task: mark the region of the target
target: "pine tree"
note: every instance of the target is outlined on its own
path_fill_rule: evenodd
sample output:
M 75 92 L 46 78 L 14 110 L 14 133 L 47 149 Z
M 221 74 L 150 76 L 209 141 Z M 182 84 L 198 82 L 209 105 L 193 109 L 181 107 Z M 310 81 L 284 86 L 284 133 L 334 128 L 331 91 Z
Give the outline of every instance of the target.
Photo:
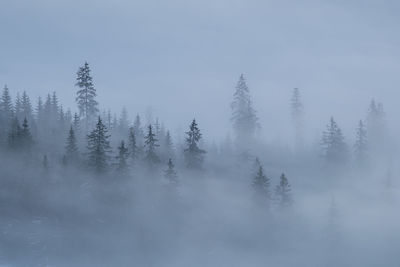
M 8 137 L 8 146 L 11 150 L 18 151 L 21 147 L 21 133 L 22 131 L 17 117 L 14 117 L 11 123 L 10 132 L 9 130 Z
M 129 151 L 129 155 L 132 160 L 133 161 L 134 161 L 139 158 L 138 152 L 138 148 L 136 142 L 136 138 L 135 133 L 133 127 L 131 127 L 129 133 L 129 137 L 128 135 L 129 140 L 128 147 Z
M 258 124 L 258 119 L 256 115 L 256 112 L 253 107 L 249 89 L 247 85 L 244 77 L 242 73 L 236 86 L 236 90 L 234 94 L 234 99 L 231 104 L 232 114 L 231 120 L 233 123 L 233 127 L 235 131 L 237 140 L 241 144 L 246 144 L 250 142 L 253 138 L 259 125 Z
M 167 158 L 174 158 L 174 148 L 172 138 L 168 129 L 167 131 L 164 138 L 164 144 L 163 146 L 164 152 Z
M 138 156 L 143 155 L 144 151 L 143 152 L 144 142 L 144 135 L 143 130 L 141 124 L 141 119 L 139 115 L 140 114 L 137 114 L 134 121 L 133 125 L 133 129 L 135 134 L 137 149 L 137 154 L 140 155 Z
M 153 132 L 151 124 L 148 127 L 148 132 L 146 136 L 145 137 L 145 145 L 146 149 L 145 156 L 145 161 L 150 165 L 148 166 L 152 167 L 160 162 L 160 160 L 157 154 L 156 153 L 156 147 L 158 147 L 158 141 L 156 138 L 154 133 Z
M 116 156 L 117 161 L 118 159 L 117 167 L 117 171 L 121 173 L 125 173 L 127 171 L 128 167 L 127 160 L 129 156 L 128 148 L 125 146 L 125 142 L 123 141 L 121 141 L 120 145 L 118 148 L 118 156 Z
M 367 129 L 369 141 L 369 146 L 372 151 L 376 152 L 382 150 L 384 145 L 385 137 L 385 113 L 383 109 L 383 103 L 376 103 L 374 99 L 372 99 L 368 110 L 367 119 L 366 124 L 367 122 Z
M 78 162 L 79 158 L 79 152 L 76 138 L 74 130 L 72 126 L 71 125 L 69 132 L 65 148 L 65 162 L 67 163 Z
M 32 135 L 31 134 L 28 123 L 27 118 L 24 118 L 21 131 L 20 138 L 21 145 L 24 151 L 30 151 L 31 147 L 33 143 Z
M 204 155 L 206 152 L 202 149 L 199 148 L 199 141 L 201 140 L 202 134 L 201 134 L 195 119 L 193 119 L 193 120 L 189 127 L 189 131 L 187 132 L 186 133 L 187 137 L 186 138 L 186 148 L 184 151 L 186 166 L 190 169 L 198 170 L 202 169 L 202 165 L 204 160 Z
M 264 170 L 263 167 L 258 160 L 257 158 L 255 165 L 259 167 L 258 168 L 256 173 L 253 177 L 252 185 L 255 192 L 257 198 L 263 202 L 271 200 L 270 199 L 270 179 L 264 174 Z
M 280 208 L 285 208 L 292 205 L 293 202 L 291 192 L 291 188 L 289 183 L 284 173 L 281 174 L 279 184 L 276 186 L 275 191 L 275 199 L 277 203 Z
M 366 128 L 362 120 L 360 120 L 358 126 L 356 133 L 356 139 L 354 147 L 355 158 L 358 164 L 365 164 L 367 160 L 368 156 L 368 148 L 367 133 Z
M 29 96 L 27 94 L 25 90 L 22 95 L 21 102 L 21 113 L 23 117 L 29 119 L 29 121 L 32 121 L 32 107 Z
M 119 132 L 120 134 L 125 135 L 128 130 L 129 121 L 128 118 L 128 113 L 125 107 L 123 107 L 119 120 L 118 124 Z
M 167 166 L 168 166 L 167 170 L 164 171 L 164 176 L 168 181 L 170 185 L 172 185 L 176 186 L 179 184 L 178 180 L 178 176 L 176 170 L 175 172 L 175 167 L 173 163 L 171 158 L 169 158 Z
M 327 130 L 323 133 L 322 142 L 323 155 L 328 162 L 335 163 L 343 163 L 347 161 L 348 155 L 348 149 L 346 144 L 341 130 L 335 121 L 333 117 L 331 117 L 330 122 L 327 126 Z
M 0 100 L 0 143 L 4 143 L 2 142 L 5 141 L 8 129 L 10 128 L 13 116 L 13 106 L 11 97 L 9 93 L 9 90 L 7 86 L 5 86 L 2 93 Z
M 19 93 L 17 93 L 15 101 L 14 110 L 15 108 L 14 112 L 15 116 L 19 119 L 17 120 L 22 120 L 23 116 L 22 105 L 21 98 Z
M 295 139 L 295 144 L 296 150 L 301 150 L 301 149 L 303 145 L 303 115 L 304 111 L 303 109 L 303 105 L 301 101 L 301 96 L 300 91 L 298 88 L 294 88 L 292 95 L 291 102 L 291 111 L 292 119 L 294 127 Z
M 87 126 L 88 124 L 97 113 L 99 108 L 97 108 L 98 104 L 95 99 L 96 95 L 96 90 L 93 83 L 93 79 L 90 73 L 89 63 L 85 62 L 84 66 L 79 68 L 79 70 L 77 73 L 77 81 L 76 85 L 79 89 L 77 92 L 76 100 L 79 108 L 80 116 L 83 116 L 85 120 Z
M 110 157 L 109 155 L 111 151 L 110 143 L 109 141 L 110 135 L 106 134 L 108 133 L 106 126 L 102 122 L 100 116 L 94 130 L 87 136 L 88 143 L 87 147 L 88 151 L 88 165 L 94 170 L 99 173 L 102 173 L 106 171 L 108 167 L 108 162 Z

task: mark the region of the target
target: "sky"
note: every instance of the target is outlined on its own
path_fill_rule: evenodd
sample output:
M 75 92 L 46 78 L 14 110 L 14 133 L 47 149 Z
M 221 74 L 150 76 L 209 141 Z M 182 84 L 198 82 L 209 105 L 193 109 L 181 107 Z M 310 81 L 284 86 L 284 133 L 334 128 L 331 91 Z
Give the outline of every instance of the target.
M 318 137 L 331 115 L 335 117 L 349 139 L 353 138 L 357 121 L 364 118 L 369 101 L 374 98 L 384 103 L 388 120 L 394 128 L 400 121 L 396 116 L 400 84 L 399 19 L 400 3 L 396 1 L 347 1 L 337 0 L 327 1 L 207 0 L 201 1 L 163 0 L 118 0 L 110 1 L 96 0 L 67 1 L 41 0 L 31 1 L 0 0 L 0 86 L 7 84 L 13 93 L 26 90 L 33 99 L 56 90 L 63 105 L 76 110 L 74 85 L 77 70 L 86 60 L 90 63 L 101 107 L 119 113 L 124 105 L 132 115 L 138 113 L 144 114 L 149 108 L 173 130 L 184 131 L 191 119 L 196 116 L 208 140 L 222 138 L 230 131 L 230 111 L 229 106 L 237 79 L 242 72 L 247 79 L 262 126 L 262 135 L 268 140 L 287 141 L 289 128 L 289 102 L 291 91 L 296 86 L 302 91 L 310 138 Z

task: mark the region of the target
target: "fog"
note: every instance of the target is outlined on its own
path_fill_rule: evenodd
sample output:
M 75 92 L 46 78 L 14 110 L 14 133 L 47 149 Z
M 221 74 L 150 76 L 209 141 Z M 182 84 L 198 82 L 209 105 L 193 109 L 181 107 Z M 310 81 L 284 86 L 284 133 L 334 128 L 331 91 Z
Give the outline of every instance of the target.
M 398 266 L 400 261 L 399 169 L 396 163 L 399 159 L 398 76 L 400 57 L 398 50 L 399 4 L 395 1 L 225 1 L 93 1 L 20 1 L 2 0 L 0 7 L 0 266 L 361 266 Z

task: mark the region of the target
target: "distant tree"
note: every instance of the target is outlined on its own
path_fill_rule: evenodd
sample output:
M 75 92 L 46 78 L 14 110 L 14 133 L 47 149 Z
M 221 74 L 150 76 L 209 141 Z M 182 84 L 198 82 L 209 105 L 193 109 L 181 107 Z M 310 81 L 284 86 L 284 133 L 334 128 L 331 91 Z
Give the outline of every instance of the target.
M 357 163 L 361 164 L 365 164 L 367 160 L 368 156 L 368 148 L 367 131 L 365 126 L 361 119 L 360 121 L 357 128 L 356 135 L 356 140 L 354 146 L 355 160 L 356 158 Z
M 152 167 L 160 162 L 160 160 L 157 154 L 156 153 L 156 149 L 159 145 L 158 146 L 158 141 L 156 138 L 154 133 L 153 132 L 151 124 L 148 127 L 148 132 L 146 136 L 145 137 L 145 145 L 146 149 L 145 154 L 145 161 L 150 165 L 148 166 Z
M 133 162 L 134 161 L 138 159 L 140 155 L 138 153 L 138 148 L 137 146 L 135 132 L 133 127 L 131 127 L 129 131 L 129 135 L 128 137 L 129 141 L 128 145 L 129 155 Z
M 385 134 L 385 114 L 382 103 L 376 103 L 374 99 L 372 99 L 369 106 L 368 111 L 366 125 L 367 123 L 367 129 L 370 149 L 376 152 L 382 150 L 384 144 Z
M 303 137 L 304 111 L 303 105 L 301 101 L 301 94 L 299 89 L 298 88 L 294 88 L 292 95 L 291 102 L 291 112 L 295 135 L 295 146 L 297 150 L 301 149 L 303 145 Z
M 327 126 L 327 130 L 323 133 L 322 141 L 322 145 L 323 155 L 328 162 L 337 163 L 343 163 L 347 161 L 348 155 L 348 149 L 346 144 L 341 130 L 332 116 L 329 123 Z
M 99 173 L 102 173 L 106 171 L 108 167 L 108 163 L 110 156 L 111 149 L 109 140 L 110 136 L 105 125 L 102 122 L 101 118 L 99 117 L 95 128 L 87 137 L 88 142 L 87 146 L 88 152 L 88 165 L 94 170 Z
M 12 120 L 13 116 L 13 106 L 11 97 L 9 93 L 9 90 L 7 86 L 4 86 L 4 87 L 0 100 L 0 143 L 4 143 L 2 142 L 5 141 L 7 133 L 11 125 Z
M 128 113 L 126 108 L 124 107 L 123 107 L 118 123 L 119 133 L 125 135 L 128 130 L 129 121 L 128 118 Z
M 10 132 L 9 130 L 8 137 L 8 147 L 12 150 L 16 151 L 20 149 L 21 145 L 21 134 L 22 130 L 17 117 L 14 117 L 11 123 Z
M 126 173 L 127 169 L 128 169 L 128 165 L 127 161 L 129 156 L 128 148 L 125 146 L 125 142 L 123 141 L 121 141 L 120 145 L 118 148 L 118 154 L 116 157 L 117 161 L 118 159 L 117 167 L 117 171 L 121 173 Z
M 25 90 L 22 95 L 21 102 L 21 115 L 25 118 L 27 118 L 31 123 L 32 121 L 33 115 L 31 102 L 29 97 L 26 92 Z
M 68 163 L 77 162 L 79 159 L 79 152 L 76 138 L 74 130 L 72 126 L 71 125 L 69 132 L 65 148 L 65 160 L 68 165 Z
M 232 104 L 231 102 L 232 115 L 231 119 L 238 143 L 248 143 L 254 136 L 258 127 L 258 119 L 256 115 L 256 112 L 253 107 L 249 89 L 247 85 L 244 77 L 242 73 L 236 86 L 236 90 L 234 94 L 234 98 Z
M 257 198 L 263 202 L 268 201 L 269 201 L 271 197 L 270 192 L 270 179 L 265 175 L 263 167 L 258 160 L 257 158 L 256 161 L 255 165 L 258 166 L 256 174 L 253 177 L 252 185 L 255 192 Z
M 16 96 L 14 107 L 14 115 L 19 119 L 17 120 L 21 121 L 23 117 L 23 111 L 21 99 L 19 92 L 18 92 Z
M 98 104 L 95 99 L 96 95 L 96 90 L 93 83 L 93 79 L 90 73 L 91 71 L 88 63 L 85 62 L 84 66 L 80 67 L 77 73 L 77 81 L 76 85 L 79 89 L 77 92 L 76 100 L 79 108 L 80 116 L 83 116 L 86 122 L 86 126 L 90 122 L 93 117 L 97 114 L 98 110 Z
M 280 208 L 285 208 L 291 205 L 292 205 L 293 201 L 291 193 L 291 188 L 289 183 L 284 173 L 281 174 L 279 184 L 276 186 L 275 191 L 275 199 L 277 203 Z
M 207 152 L 202 149 L 199 148 L 199 142 L 202 136 L 199 129 L 195 119 L 193 119 L 193 120 L 189 127 L 189 131 L 187 132 L 186 133 L 187 137 L 186 138 L 186 148 L 184 151 L 184 153 L 186 165 L 189 169 L 198 170 L 202 169 L 202 165 L 204 160 L 204 154 Z
M 24 118 L 21 131 L 20 138 L 21 145 L 24 151 L 30 151 L 32 144 L 33 146 L 33 141 L 31 133 L 29 127 L 28 122 L 26 118 Z
M 163 146 L 164 154 L 165 154 L 167 158 L 174 158 L 174 150 L 172 138 L 169 131 L 167 129 L 167 131 L 164 138 Z
M 139 115 L 140 114 L 137 114 L 134 121 L 133 126 L 133 128 L 135 135 L 137 147 L 137 153 L 138 155 L 142 155 L 143 154 L 144 140 L 144 134 L 143 129 L 141 123 L 141 119 Z
M 167 166 L 168 166 L 167 170 L 164 171 L 164 176 L 168 181 L 170 185 L 172 185 L 176 186 L 179 184 L 178 180 L 178 176 L 176 170 L 175 172 L 175 167 L 173 163 L 171 158 L 169 158 Z

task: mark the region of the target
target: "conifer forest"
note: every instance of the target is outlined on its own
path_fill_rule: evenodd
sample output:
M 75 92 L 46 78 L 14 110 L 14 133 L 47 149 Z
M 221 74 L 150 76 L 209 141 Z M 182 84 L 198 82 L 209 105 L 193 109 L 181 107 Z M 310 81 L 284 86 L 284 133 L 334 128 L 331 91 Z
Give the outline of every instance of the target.
M 400 161 L 399 74 L 398 32 L 400 4 L 394 1 L 303 1 L 187 1 L 69 1 L 6 1 L 0 5 L 0 96 L 0 266 L 138 266 L 142 267 L 266 266 L 277 267 L 400 266 Z

